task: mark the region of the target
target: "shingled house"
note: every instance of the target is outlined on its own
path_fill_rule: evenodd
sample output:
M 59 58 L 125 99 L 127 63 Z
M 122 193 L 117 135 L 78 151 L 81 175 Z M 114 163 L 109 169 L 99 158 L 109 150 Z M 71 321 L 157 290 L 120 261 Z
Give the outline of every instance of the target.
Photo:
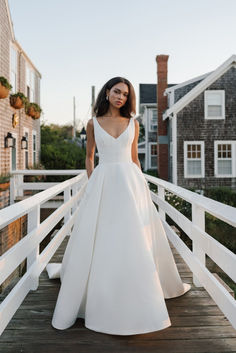
M 169 162 L 168 179 L 175 184 L 185 187 L 202 189 L 214 186 L 228 186 L 236 189 L 236 55 L 232 55 L 229 59 L 213 71 L 174 86 L 166 88 L 163 95 L 159 97 L 160 101 L 167 97 L 167 105 L 165 111 L 163 108 L 162 115 L 163 123 L 167 124 L 168 136 L 168 156 Z M 165 155 L 159 155 L 160 159 L 165 159 Z
M 40 150 L 40 119 L 35 120 L 25 114 L 24 109 L 16 110 L 9 104 L 9 97 L 0 100 L 0 173 L 6 173 L 16 169 L 24 169 L 38 162 Z M 0 75 L 6 78 L 13 87 L 11 93 L 21 92 L 29 98 L 30 102 L 38 103 L 40 106 L 40 83 L 41 75 L 35 66 L 15 38 L 11 17 L 7 0 L 0 0 L 0 29 L 1 33 L 0 40 Z M 10 133 L 14 140 L 13 147 L 5 147 L 5 137 Z M 27 141 L 26 148 L 22 149 L 21 141 L 24 136 Z M 16 118 L 13 123 L 13 113 Z
M 35 120 L 31 117 L 25 114 L 24 108 L 20 109 L 14 109 L 10 104 L 9 97 L 0 99 L 0 172 L 1 176 L 17 169 L 25 169 L 39 162 L 40 146 L 40 119 Z M 11 17 L 7 0 L 0 0 L 0 76 L 7 80 L 12 86 L 11 93 L 21 92 L 28 98 L 30 102 L 40 104 L 40 83 L 41 75 L 35 66 L 15 38 Z M 26 214 L 0 230 L 0 256 L 8 250 L 24 236 L 27 232 L 27 215 Z M 8 206 L 10 201 L 10 194 L 9 185 L 7 189 L 6 183 L 3 190 L 2 183 L 0 186 L 0 208 L 4 208 Z M 0 287 L 0 293 L 15 278 L 22 275 L 22 272 L 25 266 L 25 260 L 3 283 Z

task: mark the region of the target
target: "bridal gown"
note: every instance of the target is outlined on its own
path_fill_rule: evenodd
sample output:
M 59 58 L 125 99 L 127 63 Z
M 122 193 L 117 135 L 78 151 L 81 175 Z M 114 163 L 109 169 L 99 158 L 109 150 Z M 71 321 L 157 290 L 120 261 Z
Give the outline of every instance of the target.
M 52 326 L 61 330 L 66 329 L 73 325 L 78 317 L 85 319 L 85 326 L 94 331 L 111 334 L 126 335 L 145 333 L 159 330 L 169 327 L 171 323 L 166 306 L 165 299 L 172 298 L 182 295 L 190 289 L 190 285 L 181 281 L 159 214 L 152 200 L 147 181 L 138 166 L 131 159 L 131 147 L 135 133 L 134 117 L 130 118 L 127 128 L 116 138 L 112 136 L 102 128 L 96 117 L 93 117 L 94 133 L 99 156 L 99 163 L 86 181 L 81 200 L 78 207 L 74 225 L 61 264 L 49 263 L 46 268 L 50 278 L 60 278 L 61 285 L 54 311 L 52 321 Z

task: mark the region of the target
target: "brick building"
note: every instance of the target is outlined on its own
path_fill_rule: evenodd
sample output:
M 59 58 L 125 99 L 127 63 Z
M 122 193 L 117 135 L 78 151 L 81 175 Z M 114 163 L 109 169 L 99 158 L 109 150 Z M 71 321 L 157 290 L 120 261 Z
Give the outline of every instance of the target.
M 6 173 L 16 169 L 24 169 L 38 162 L 40 150 L 40 124 L 39 119 L 35 120 L 25 114 L 24 109 L 16 110 L 10 106 L 9 97 L 4 99 L 0 99 L 0 173 Z M 0 0 L 0 76 L 4 77 L 10 82 L 13 87 L 11 93 L 21 92 L 29 98 L 30 102 L 34 102 L 40 104 L 40 83 L 41 75 L 27 55 L 15 39 L 12 22 L 7 0 Z M 4 142 L 8 132 L 11 133 L 14 139 L 14 147 L 6 148 Z M 21 149 L 22 136 L 26 136 L 28 143 L 28 149 Z M 14 128 L 12 122 L 12 117 L 15 112 L 18 117 L 18 123 Z
M 25 169 L 39 162 L 40 154 L 40 123 L 39 119 L 36 120 L 26 115 L 24 109 L 15 110 L 10 104 L 9 97 L 0 100 L 0 174 L 6 174 L 17 169 Z M 0 75 L 7 79 L 13 87 L 10 93 L 22 92 L 30 101 L 40 105 L 40 83 L 41 75 L 15 38 L 8 4 L 7 0 L 0 0 Z M 23 216 L 7 226 L 0 230 L 0 256 L 8 250 L 24 236 L 27 232 L 27 216 Z M 10 284 L 13 279 L 16 279 L 24 273 L 25 265 L 24 261 L 0 286 L 0 292 Z M 0 184 L 0 209 L 9 206 L 9 189 L 3 190 Z M 9 133 L 13 138 L 13 147 L 5 147 L 5 138 Z M 13 124 L 13 113 L 18 117 L 18 125 Z M 25 146 L 21 143 L 23 137 L 28 143 L 24 142 Z M 23 149 L 22 147 L 28 147 Z
M 161 177 L 183 187 L 203 189 L 214 186 L 226 186 L 236 189 L 236 55 L 233 55 L 215 70 L 172 87 L 166 87 L 158 94 L 158 104 L 162 103 L 162 107 L 160 111 L 161 123 L 165 125 L 161 132 L 161 140 L 165 145 L 164 150 L 159 152 L 159 157 L 163 172 Z M 165 82 L 167 82 L 167 56 L 164 57 L 161 76 L 159 79 L 166 77 Z M 169 155 L 166 159 L 166 151 Z M 169 159 L 169 164 L 165 162 Z

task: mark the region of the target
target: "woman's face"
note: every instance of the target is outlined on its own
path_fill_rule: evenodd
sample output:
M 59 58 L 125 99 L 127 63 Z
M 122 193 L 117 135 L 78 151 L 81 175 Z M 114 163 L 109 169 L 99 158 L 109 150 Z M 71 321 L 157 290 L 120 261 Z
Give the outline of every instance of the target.
M 109 90 L 107 90 L 107 94 L 109 97 L 109 101 L 114 107 L 119 108 L 120 108 L 125 105 L 126 101 L 127 101 L 129 92 L 129 88 L 128 85 L 122 82 L 116 84 Z

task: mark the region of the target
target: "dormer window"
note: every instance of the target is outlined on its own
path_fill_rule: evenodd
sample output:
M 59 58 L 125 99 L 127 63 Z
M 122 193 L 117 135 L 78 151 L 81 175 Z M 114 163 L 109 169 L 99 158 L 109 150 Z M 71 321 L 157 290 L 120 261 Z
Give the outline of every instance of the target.
M 205 119 L 225 119 L 225 91 L 223 90 L 206 90 L 204 93 L 204 99 L 205 103 L 204 105 L 205 115 Z

